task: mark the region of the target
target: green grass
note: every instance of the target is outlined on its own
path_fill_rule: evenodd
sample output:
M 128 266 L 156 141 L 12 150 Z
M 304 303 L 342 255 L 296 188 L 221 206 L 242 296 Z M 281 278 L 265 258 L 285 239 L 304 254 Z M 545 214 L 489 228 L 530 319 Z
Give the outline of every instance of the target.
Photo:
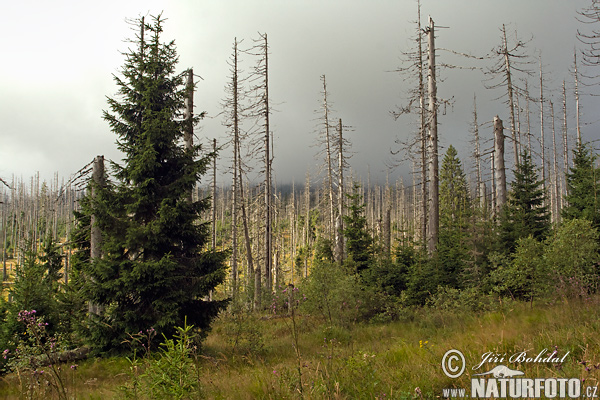
M 471 367 L 479 363 L 483 353 L 491 351 L 509 355 L 524 351 L 533 356 L 545 349 L 553 350 L 557 345 L 560 356 L 569 353 L 563 365 L 525 363 L 508 365 L 525 373 L 525 377 L 586 378 L 586 384 L 598 384 L 600 373 L 594 366 L 600 362 L 600 297 L 585 303 L 575 301 L 530 309 L 530 304 L 508 303 L 496 311 L 475 315 L 422 309 L 410 314 L 405 321 L 382 324 L 359 324 L 347 327 L 329 326 L 319 318 L 298 316 L 296 320 L 300 357 L 296 357 L 290 318 L 271 318 L 255 316 L 238 323 L 227 317 L 220 318 L 205 341 L 200 363 L 202 368 L 201 383 L 205 397 L 213 399 L 324 399 L 390 399 L 435 398 L 441 396 L 442 388 L 470 387 L 471 374 L 488 371 L 495 363 L 474 372 Z M 119 398 L 118 387 L 128 380 L 129 363 L 124 359 L 96 359 L 80 363 L 69 384 L 78 399 Z M 442 373 L 441 360 L 448 349 L 458 349 L 465 355 L 467 367 L 465 374 L 457 379 L 448 378 Z M 0 384 L 0 398 L 18 399 L 18 378 L 9 374 Z M 580 361 L 586 361 L 591 370 L 587 371 Z M 421 396 L 416 394 L 415 388 L 420 388 Z

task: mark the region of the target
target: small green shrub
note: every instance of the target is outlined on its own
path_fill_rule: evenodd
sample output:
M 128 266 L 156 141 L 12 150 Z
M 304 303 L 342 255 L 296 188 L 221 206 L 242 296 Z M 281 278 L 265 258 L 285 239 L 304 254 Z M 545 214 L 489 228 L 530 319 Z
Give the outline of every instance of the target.
M 196 355 L 196 349 L 194 342 L 193 326 L 188 326 L 186 321 L 183 327 L 177 327 L 175 337 L 171 339 L 165 337 L 157 355 L 139 360 L 134 357 L 131 361 L 130 371 L 131 381 L 120 388 L 125 398 L 136 399 L 140 398 L 161 399 L 176 399 L 180 400 L 198 398 L 202 395 L 199 379 L 200 368 Z

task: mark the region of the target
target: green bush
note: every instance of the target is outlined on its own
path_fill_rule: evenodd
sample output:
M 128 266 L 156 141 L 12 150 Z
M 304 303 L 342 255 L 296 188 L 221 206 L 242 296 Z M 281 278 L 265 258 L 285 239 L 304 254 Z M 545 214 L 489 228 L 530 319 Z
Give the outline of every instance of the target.
M 585 296 L 589 293 L 597 290 L 600 256 L 599 234 L 597 230 L 590 221 L 583 219 L 573 219 L 568 221 L 564 221 L 558 228 L 555 235 L 547 240 L 546 250 L 544 256 L 555 278 L 554 285 L 559 294 L 564 297 Z
M 342 265 L 332 262 L 325 261 L 316 263 L 309 277 L 302 282 L 302 292 L 306 298 L 302 304 L 301 309 L 309 313 L 323 316 L 331 324 L 340 324 L 345 326 L 357 320 L 364 310 L 365 304 L 363 300 L 364 295 L 359 284 L 358 276 L 351 272 L 353 266 Z
M 202 396 L 201 388 L 199 382 L 200 367 L 198 362 L 195 358 L 197 349 L 194 344 L 193 326 L 188 326 L 186 322 L 183 327 L 177 327 L 173 340 L 165 337 L 164 342 L 160 344 L 159 354 L 153 358 L 148 357 L 140 361 L 135 358 L 131 361 L 131 381 L 120 389 L 126 398 L 136 399 L 140 398 L 161 399 L 196 399 Z

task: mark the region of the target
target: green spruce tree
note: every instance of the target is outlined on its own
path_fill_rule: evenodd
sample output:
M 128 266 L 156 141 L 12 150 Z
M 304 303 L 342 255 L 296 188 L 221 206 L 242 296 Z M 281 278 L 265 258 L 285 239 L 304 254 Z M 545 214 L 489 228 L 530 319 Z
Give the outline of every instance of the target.
M 523 150 L 520 161 L 514 172 L 514 177 L 508 199 L 500 215 L 500 239 L 501 251 L 507 253 L 514 253 L 518 239 L 530 236 L 538 240 L 543 240 L 548 234 L 550 227 L 550 220 L 547 207 L 544 203 L 545 197 L 542 186 L 528 151 Z
M 595 157 L 586 144 L 581 144 L 572 152 L 574 153 L 573 166 L 566 175 L 567 191 L 565 198 L 567 204 L 562 210 L 562 217 L 566 220 L 577 219 L 586 219 L 592 222 L 595 228 L 600 228 L 600 170 L 594 166 Z
M 364 210 L 365 206 L 359 190 L 360 186 L 355 183 L 353 189 L 353 194 L 346 194 L 350 201 L 348 209 L 348 215 L 343 216 L 344 222 L 344 236 L 346 240 L 347 253 L 349 258 L 353 261 L 357 272 L 360 272 L 368 268 L 372 263 L 374 258 L 373 239 L 368 230 L 366 217 L 364 215 Z
M 452 287 L 459 287 L 462 274 L 466 266 L 469 255 L 468 243 L 469 229 L 469 224 L 472 213 L 470 196 L 465 174 L 455 148 L 450 145 L 442 162 L 440 174 L 440 228 L 438 250 L 437 254 L 439 265 L 439 284 Z
M 182 143 L 184 127 L 189 121 L 183 119 L 184 99 L 187 94 L 182 74 L 176 74 L 177 55 L 174 42 L 161 43 L 163 20 L 160 15 L 149 24 L 139 19 L 140 33 L 136 40 L 137 49 L 129 50 L 121 77 L 114 77 L 118 87 L 117 97 L 108 99 L 110 110 L 103 113 L 117 137 L 118 148 L 124 153 L 123 165 L 114 164 L 116 180 L 96 189 L 98 194 L 92 201 L 92 211 L 102 232 L 102 258 L 94 260 L 85 271 L 88 299 L 95 304 L 102 305 L 105 312 L 94 318 L 98 323 L 91 328 L 93 342 L 105 349 L 119 348 L 130 335 L 153 328 L 160 334 L 173 335 L 176 326 L 183 326 L 185 320 L 204 331 L 209 327 L 210 322 L 225 305 L 227 301 L 207 301 L 207 295 L 225 279 L 225 253 L 208 249 L 210 234 L 209 224 L 200 222 L 200 214 L 209 208 L 209 200 L 190 201 L 190 194 L 196 183 L 206 171 L 214 154 L 200 155 L 201 147 L 185 148 Z

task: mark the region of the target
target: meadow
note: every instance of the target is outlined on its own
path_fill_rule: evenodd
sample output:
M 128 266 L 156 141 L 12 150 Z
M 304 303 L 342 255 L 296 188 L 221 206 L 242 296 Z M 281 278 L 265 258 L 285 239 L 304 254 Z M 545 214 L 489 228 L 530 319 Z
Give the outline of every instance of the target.
M 585 385 L 596 386 L 600 377 L 600 296 L 585 301 L 577 300 L 552 304 L 535 304 L 507 301 L 497 304 L 495 310 L 476 314 L 461 311 L 420 308 L 407 311 L 401 320 L 387 323 L 358 323 L 345 326 L 333 325 L 322 319 L 295 313 L 291 315 L 255 314 L 240 315 L 222 314 L 204 341 L 202 349 L 194 349 L 191 359 L 193 376 L 186 375 L 186 379 L 196 380 L 194 388 L 185 398 L 234 399 L 399 399 L 442 398 L 444 388 L 467 388 L 467 397 L 473 374 L 488 371 L 498 363 L 486 363 L 477 372 L 471 369 L 481 363 L 483 354 L 490 352 L 507 358 L 525 352 L 530 359 L 545 351 L 547 356 L 553 352 L 565 362 L 528 362 L 502 363 L 523 372 L 525 377 L 579 378 Z M 69 399 L 97 399 L 146 398 L 141 385 L 138 392 L 132 391 L 132 381 L 143 385 L 144 359 L 135 360 L 120 358 L 93 358 L 79 362 L 75 368 L 68 364 L 61 365 Z M 3 376 L 0 386 L 0 397 L 8 399 L 51 399 L 55 395 L 42 381 L 13 374 Z M 441 362 L 444 355 L 451 348 L 464 353 L 467 368 L 462 376 L 452 380 L 443 373 Z M 156 352 L 148 359 L 156 359 L 162 352 Z

